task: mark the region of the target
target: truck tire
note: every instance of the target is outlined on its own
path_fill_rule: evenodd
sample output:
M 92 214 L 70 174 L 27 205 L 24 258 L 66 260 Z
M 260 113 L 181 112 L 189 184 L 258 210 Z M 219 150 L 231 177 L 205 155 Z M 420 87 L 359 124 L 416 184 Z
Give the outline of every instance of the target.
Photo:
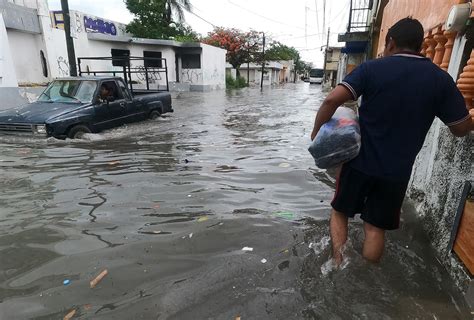
M 87 126 L 83 125 L 76 125 L 71 128 L 68 133 L 68 137 L 71 139 L 81 139 L 85 133 L 91 133 L 91 131 Z
M 155 120 L 161 116 L 161 113 L 159 111 L 155 110 L 151 111 L 149 115 L 149 119 L 154 120 Z

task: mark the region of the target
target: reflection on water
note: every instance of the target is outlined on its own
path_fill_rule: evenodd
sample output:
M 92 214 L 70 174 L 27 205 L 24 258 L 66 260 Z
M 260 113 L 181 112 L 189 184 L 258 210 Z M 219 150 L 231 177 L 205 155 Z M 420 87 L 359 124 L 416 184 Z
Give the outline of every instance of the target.
M 77 311 L 76 317 L 86 319 L 235 319 L 238 315 L 245 319 L 356 318 L 365 319 L 392 318 L 441 319 L 446 315 L 461 319 L 468 312 L 457 292 L 446 283 L 446 274 L 431 255 L 426 242 L 415 239 L 407 243 L 407 229 L 390 236 L 386 256 L 380 266 L 367 265 L 357 254 L 361 240 L 360 226 L 356 223 L 352 229 L 353 248 L 348 251 L 349 263 L 344 270 L 323 272 L 329 257 L 327 222 L 334 184 L 334 174 L 316 168 L 306 150 L 315 110 L 323 97 L 318 87 L 301 84 L 263 91 L 251 90 L 204 93 L 179 93 L 174 100 L 175 114 L 157 120 L 126 126 L 102 133 L 87 135 L 83 141 L 40 140 L 14 137 L 0 137 L 2 179 L 0 183 L 0 319 L 59 319 L 72 309 Z M 106 268 L 110 274 L 94 289 L 89 289 L 89 280 Z M 245 253 L 241 249 L 247 246 L 255 250 Z M 72 281 L 67 287 L 62 284 L 65 278 Z

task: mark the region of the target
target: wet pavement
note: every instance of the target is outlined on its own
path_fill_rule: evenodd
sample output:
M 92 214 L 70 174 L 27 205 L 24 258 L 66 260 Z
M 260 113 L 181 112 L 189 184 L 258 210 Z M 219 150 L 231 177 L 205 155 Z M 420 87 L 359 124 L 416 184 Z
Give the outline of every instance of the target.
M 74 319 L 282 319 L 469 319 L 471 314 L 459 293 L 452 285 L 412 217 L 409 204 L 405 207 L 403 229 L 388 234 L 387 251 L 380 265 L 369 265 L 360 256 L 362 233 L 360 220 L 351 223 L 351 243 L 346 252 L 348 261 L 343 270 L 331 270 L 329 258 L 328 218 L 335 181 L 329 173 L 316 169 L 307 149 L 315 111 L 323 96 L 319 87 L 301 83 L 273 89 L 199 93 L 179 93 L 174 100 L 175 113 L 159 119 L 87 136 L 85 141 L 39 140 L 9 137 L 0 139 L 0 319 L 60 319 L 75 309 Z M 90 288 L 90 281 L 106 268 L 109 272 L 94 288 Z M 242 251 L 245 246 L 254 251 Z

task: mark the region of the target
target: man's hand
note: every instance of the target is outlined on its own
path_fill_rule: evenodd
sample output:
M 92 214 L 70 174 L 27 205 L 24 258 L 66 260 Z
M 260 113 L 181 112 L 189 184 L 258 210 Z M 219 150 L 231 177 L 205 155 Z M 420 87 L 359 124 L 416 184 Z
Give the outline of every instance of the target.
M 456 136 L 459 137 L 463 137 L 469 134 L 469 132 L 474 130 L 474 109 L 470 109 L 469 112 L 470 118 L 466 118 L 466 120 L 462 122 L 455 125 L 450 126 L 449 128 L 452 133 Z
M 328 122 L 334 114 L 337 108 L 347 101 L 355 99 L 349 89 L 342 85 L 338 85 L 333 91 L 331 91 L 322 104 L 320 108 L 317 113 L 313 129 L 311 135 L 311 140 L 314 140 L 321 127 L 324 123 Z

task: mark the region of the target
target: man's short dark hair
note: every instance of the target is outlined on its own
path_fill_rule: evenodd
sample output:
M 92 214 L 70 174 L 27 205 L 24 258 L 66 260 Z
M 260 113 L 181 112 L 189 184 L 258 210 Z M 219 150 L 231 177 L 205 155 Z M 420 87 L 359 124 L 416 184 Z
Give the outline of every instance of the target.
M 386 43 L 391 39 L 395 42 L 396 46 L 400 49 L 405 49 L 412 50 L 418 52 L 421 50 L 422 45 L 424 37 L 424 32 L 423 27 L 418 20 L 408 17 L 399 21 L 392 26 L 388 31 L 385 39 Z

